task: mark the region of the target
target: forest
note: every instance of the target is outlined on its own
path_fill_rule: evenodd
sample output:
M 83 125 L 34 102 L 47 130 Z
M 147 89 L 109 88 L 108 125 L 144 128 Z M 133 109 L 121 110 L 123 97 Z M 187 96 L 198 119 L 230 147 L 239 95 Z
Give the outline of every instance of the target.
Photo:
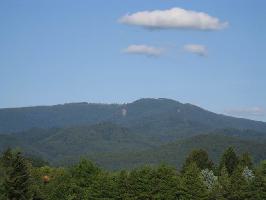
M 220 156 L 226 148 L 233 146 L 238 155 L 248 151 L 252 157 L 255 164 L 266 159 L 266 123 L 262 122 L 238 118 L 217 114 L 191 104 L 181 103 L 175 100 L 160 98 L 144 98 L 130 103 L 124 104 L 74 103 L 49 106 L 41 106 L 17 108 L 0 109 L 0 151 L 4 151 L 8 147 L 21 149 L 26 156 L 35 157 L 48 161 L 53 166 L 68 166 L 77 163 L 82 156 L 108 170 L 115 170 L 130 169 L 146 165 L 157 165 L 164 163 L 180 169 L 187 155 L 193 149 L 203 149 L 209 152 L 209 156 L 216 164 L 219 160 Z
M 218 163 L 214 163 L 210 158 L 206 150 L 196 149 L 190 152 L 179 171 L 175 166 L 163 165 L 147 165 L 128 170 L 110 171 L 105 170 L 88 160 L 82 159 L 75 165 L 68 167 L 54 167 L 43 161 L 24 156 L 20 151 L 13 149 L 8 149 L 3 152 L 1 156 L 0 173 L 0 199 L 3 200 L 107 200 L 266 200 L 266 160 L 262 161 L 258 164 L 254 164 L 249 153 L 237 154 L 233 147 L 229 147 L 223 153 Z

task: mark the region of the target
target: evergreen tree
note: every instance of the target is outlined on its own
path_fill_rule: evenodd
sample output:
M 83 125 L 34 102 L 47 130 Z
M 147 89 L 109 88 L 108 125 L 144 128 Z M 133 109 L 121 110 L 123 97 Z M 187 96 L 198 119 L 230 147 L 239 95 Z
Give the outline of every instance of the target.
M 250 182 L 244 177 L 243 172 L 243 168 L 240 166 L 238 166 L 234 171 L 231 177 L 231 191 L 230 198 L 228 199 L 237 200 L 250 199 L 251 197 Z
M 190 153 L 186 159 L 184 164 L 183 167 L 182 171 L 184 171 L 186 167 L 190 165 L 191 163 L 195 163 L 199 169 L 203 170 L 204 169 L 212 169 L 213 167 L 213 163 L 209 158 L 207 151 L 200 149 L 196 150 L 194 150 Z
M 200 170 L 195 163 L 191 163 L 190 165 L 186 167 L 182 176 L 181 181 L 181 195 L 180 199 L 183 200 L 207 200 L 208 198 L 208 194 L 207 187 L 204 185 L 203 180 L 200 173 Z
M 226 168 L 224 167 L 222 167 L 221 172 L 219 178 L 219 187 L 217 191 L 218 192 L 222 194 L 221 196 L 226 199 L 230 199 L 229 198 L 231 194 L 231 181 L 228 173 Z
M 21 154 L 20 152 L 13 153 L 9 148 L 8 150 L 4 152 L 2 159 L 3 164 L 5 172 L 4 185 L 4 191 L 6 199 L 11 200 L 28 200 L 32 197 L 31 190 L 31 185 L 30 168 L 29 164 L 26 160 Z
M 126 200 L 130 198 L 130 192 L 129 194 L 130 188 L 129 182 L 128 180 L 129 176 L 129 172 L 122 170 L 122 171 L 118 173 L 115 177 L 115 199 L 120 200 Z
M 71 169 L 71 173 L 73 177 L 76 181 L 79 186 L 82 187 L 90 187 L 94 180 L 98 175 L 101 171 L 101 169 L 91 162 L 85 159 L 82 159 L 75 167 Z
M 161 166 L 154 170 L 154 175 L 151 181 L 152 187 L 152 191 L 153 199 L 160 200 L 175 200 L 179 198 L 180 194 L 180 178 L 177 173 L 175 169 L 164 165 Z
M 114 189 L 115 189 L 113 176 L 110 174 L 106 172 L 102 172 L 98 174 L 98 175 L 93 181 L 92 185 L 87 189 L 87 198 L 85 199 L 113 199 L 115 195 L 115 193 Z
M 261 163 L 258 168 L 255 172 L 255 177 L 252 182 L 251 189 L 252 193 L 252 197 L 251 200 L 266 199 L 266 161 L 261 162 Z
M 130 193 L 130 197 L 134 199 L 140 199 L 151 200 L 152 198 L 152 194 L 153 188 L 151 182 L 154 176 L 154 172 L 152 168 L 147 166 L 137 169 L 133 170 L 130 174 L 129 177 Z
M 226 149 L 220 161 L 219 168 L 220 173 L 223 167 L 225 167 L 229 175 L 230 176 L 231 176 L 238 165 L 238 158 L 233 148 L 232 147 L 228 147 L 230 148 Z

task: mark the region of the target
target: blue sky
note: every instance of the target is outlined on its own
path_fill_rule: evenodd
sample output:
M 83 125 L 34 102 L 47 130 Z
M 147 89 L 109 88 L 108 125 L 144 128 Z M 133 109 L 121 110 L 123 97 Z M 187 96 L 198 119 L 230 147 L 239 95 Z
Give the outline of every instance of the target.
M 148 97 L 162 97 L 195 104 L 215 112 L 266 121 L 266 60 L 266 22 L 266 1 L 258 0 L 200 0 L 93 0 L 47 0 L 43 1 L 29 0 L 9 0 L 0 2 L 0 108 L 40 105 L 47 105 L 81 101 L 96 102 L 130 102 L 139 98 Z M 162 28 L 162 22 L 156 21 L 159 25 L 154 29 L 141 25 L 142 20 L 151 19 L 154 10 L 160 11 L 167 23 L 169 11 L 174 8 L 182 9 L 187 13 L 192 10 L 197 15 L 202 12 L 212 19 L 219 19 L 219 23 L 229 23 L 226 27 L 204 30 L 196 24 L 189 28 L 181 27 L 179 23 L 175 28 Z M 134 14 L 145 11 L 144 19 L 137 18 L 138 22 L 133 25 L 132 21 Z M 130 16 L 130 20 L 122 23 L 121 19 L 126 16 Z M 186 49 L 186 45 L 192 45 L 192 49 Z M 191 16 L 186 14 L 181 20 Z M 157 55 L 149 55 L 155 51 Z M 174 24 L 178 22 L 171 20 Z

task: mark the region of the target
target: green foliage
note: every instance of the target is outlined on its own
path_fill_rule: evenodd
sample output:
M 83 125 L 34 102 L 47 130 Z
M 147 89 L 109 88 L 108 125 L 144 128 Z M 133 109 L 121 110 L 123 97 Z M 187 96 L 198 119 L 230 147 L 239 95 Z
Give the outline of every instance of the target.
M 243 168 L 240 166 L 238 166 L 234 171 L 231 177 L 231 186 L 230 195 L 230 199 L 237 200 L 249 199 L 252 197 L 251 193 L 250 186 L 249 182 L 245 178 L 243 175 Z
M 3 153 L 1 160 L 1 161 L 3 168 L 3 174 L 4 180 L 2 181 L 2 185 L 3 195 L 6 199 L 15 200 L 27 200 L 31 198 L 32 196 L 31 189 L 31 185 L 30 166 L 26 159 L 22 156 L 20 152 L 12 152 L 10 148 Z
M 246 152 L 242 154 L 239 159 L 239 165 L 243 167 L 249 167 L 247 168 L 251 169 L 253 168 L 253 164 L 251 156 L 248 152 Z
M 183 168 L 184 171 L 191 163 L 195 163 L 199 169 L 203 170 L 204 169 L 212 169 L 213 165 L 213 162 L 209 159 L 208 154 L 205 150 L 201 149 L 197 150 L 193 150 L 188 156 L 185 161 Z
M 101 171 L 100 169 L 91 162 L 87 160 L 83 159 L 82 159 L 79 164 L 74 167 L 71 171 L 72 176 L 77 180 L 78 185 L 82 187 L 87 187 L 91 186 L 93 182 L 96 177 L 97 176 L 98 176 Z
M 251 200 L 266 199 L 266 159 L 264 162 L 263 160 L 255 172 L 255 178 L 254 178 L 251 186 L 252 196 Z
M 187 166 L 184 170 L 184 174 L 182 175 L 181 188 L 181 194 L 180 199 L 183 200 L 207 200 L 208 198 L 208 193 L 207 188 L 204 183 L 203 179 L 200 173 L 200 169 L 198 168 L 196 163 L 191 163 L 191 164 Z
M 201 170 L 196 162 L 192 162 L 188 163 L 181 174 L 174 168 L 166 165 L 154 166 L 145 166 L 126 171 L 109 172 L 102 169 L 90 161 L 83 159 L 77 164 L 69 168 L 63 168 L 47 166 L 37 167 L 31 167 L 26 159 L 19 153 L 8 150 L 1 156 L 0 175 L 0 200 L 102 200 L 263 200 L 266 196 L 266 161 L 262 162 L 258 167 L 254 168 L 254 172 L 246 166 L 244 168 L 240 162 L 230 175 L 225 163 L 217 177 L 209 168 Z M 223 155 L 229 155 L 227 149 Z M 192 156 L 187 156 L 189 160 Z M 196 152 L 189 154 L 192 155 Z
M 223 167 L 225 167 L 229 175 L 232 175 L 234 171 L 237 167 L 239 162 L 238 158 L 233 148 L 231 147 L 229 147 L 224 153 L 221 159 L 219 167 L 220 171 Z
M 218 190 L 218 193 L 220 193 L 222 197 L 226 198 L 224 199 L 229 199 L 229 198 L 231 194 L 231 180 L 227 170 L 225 166 L 223 167 L 222 167 L 219 178 L 219 182 L 220 186 Z

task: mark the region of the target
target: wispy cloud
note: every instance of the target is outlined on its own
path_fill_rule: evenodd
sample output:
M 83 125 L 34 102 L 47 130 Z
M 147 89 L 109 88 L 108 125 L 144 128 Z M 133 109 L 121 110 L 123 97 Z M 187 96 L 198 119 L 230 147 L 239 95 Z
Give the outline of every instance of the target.
M 225 113 L 231 115 L 242 117 L 261 117 L 266 116 L 266 108 L 258 107 L 251 107 L 249 108 L 243 108 L 229 109 L 225 110 Z
M 155 46 L 141 45 L 131 45 L 129 46 L 125 49 L 123 51 L 124 53 L 131 54 L 137 54 L 141 55 L 152 56 L 157 57 L 163 54 L 164 50 L 163 48 L 153 47 Z
M 183 49 L 187 52 L 195 54 L 201 56 L 207 56 L 208 52 L 206 47 L 204 45 L 192 44 L 186 44 L 188 45 L 184 45 Z
M 133 25 L 139 26 L 151 29 L 186 29 L 207 30 L 219 30 L 227 27 L 229 22 L 221 22 L 218 18 L 211 16 L 207 13 L 194 11 L 190 10 L 186 10 L 181 8 L 176 7 L 166 10 L 159 10 L 147 11 L 137 12 L 132 14 L 128 14 L 120 18 L 119 22 L 124 24 Z

